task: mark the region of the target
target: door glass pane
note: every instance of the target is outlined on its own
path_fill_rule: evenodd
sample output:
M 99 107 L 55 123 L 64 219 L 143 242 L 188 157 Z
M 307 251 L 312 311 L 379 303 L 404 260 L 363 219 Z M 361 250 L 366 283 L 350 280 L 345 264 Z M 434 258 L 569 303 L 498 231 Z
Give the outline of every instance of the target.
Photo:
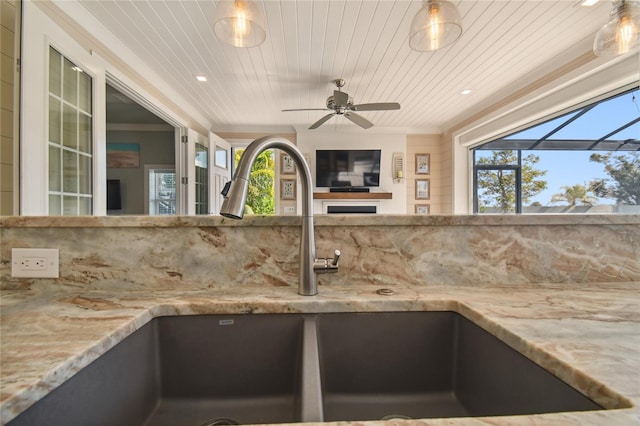
M 59 97 L 61 96 L 61 86 L 62 82 L 61 73 L 61 64 L 62 58 L 59 52 L 51 48 L 49 58 L 49 92 Z
M 79 187 L 78 194 L 91 194 L 92 184 L 92 158 L 84 155 L 79 155 L 79 164 L 78 173 Z
M 63 192 L 70 193 L 77 193 L 78 189 L 77 180 L 78 180 L 77 173 L 78 168 L 77 159 L 77 154 L 73 152 L 67 150 L 63 150 Z
M 78 215 L 78 207 L 77 196 L 64 196 L 63 199 L 63 215 Z
M 228 166 L 227 150 L 225 149 L 216 147 L 215 152 L 215 166 L 218 167 L 226 169 Z
M 79 82 L 78 105 L 80 110 L 90 113 L 92 111 L 91 104 L 92 100 L 91 85 L 91 78 L 87 74 L 83 72 L 78 73 Z
M 49 191 L 60 192 L 61 188 L 62 173 L 61 162 L 61 152 L 60 148 L 53 146 L 49 146 Z
M 58 144 L 60 144 L 62 140 L 61 133 L 62 129 L 61 120 L 62 109 L 60 100 L 50 95 L 49 100 L 49 141 Z
M 92 128 L 91 117 L 81 112 L 80 112 L 78 116 L 79 120 L 78 127 L 79 135 L 79 144 L 78 148 L 80 152 L 91 153 L 92 151 L 91 147 L 92 137 Z
M 79 197 L 79 215 L 91 215 L 92 213 L 92 199 L 89 197 Z
M 505 170 L 493 169 L 491 170 L 477 170 L 477 187 L 478 209 L 479 213 L 516 213 L 516 170 Z
M 49 195 L 49 215 L 55 216 L 59 216 L 62 215 L 62 201 L 61 203 L 62 196 L 60 195 Z
M 64 117 L 63 126 L 63 144 L 70 148 L 77 149 L 78 137 L 78 129 L 77 110 L 65 104 L 63 108 Z
M 77 74 L 78 74 L 77 67 L 71 62 L 65 58 L 63 68 L 63 99 L 67 102 L 74 106 L 77 106 L 77 85 L 78 87 Z
M 195 143 L 195 180 L 196 178 L 195 187 L 196 204 L 195 206 L 196 214 L 209 214 L 208 191 L 208 148 L 200 144 Z

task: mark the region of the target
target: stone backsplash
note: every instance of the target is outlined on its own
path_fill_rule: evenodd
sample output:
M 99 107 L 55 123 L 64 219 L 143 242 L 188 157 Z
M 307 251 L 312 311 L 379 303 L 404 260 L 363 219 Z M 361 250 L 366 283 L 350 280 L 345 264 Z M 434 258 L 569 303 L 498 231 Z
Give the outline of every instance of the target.
M 509 216 L 319 216 L 314 219 L 318 257 L 330 257 L 336 248 L 342 251 L 339 273 L 320 276 L 320 292 L 323 286 L 352 286 L 374 284 L 383 286 L 494 283 L 524 284 L 539 283 L 640 281 L 640 215 L 513 215 Z M 219 217 L 86 217 L 82 218 L 16 217 L 0 217 L 0 275 L 3 289 L 54 289 L 63 286 L 101 290 L 121 289 L 125 291 L 156 289 L 185 291 L 206 288 L 231 288 L 244 285 L 297 286 L 300 217 L 248 217 L 239 222 Z M 60 279 L 10 278 L 10 251 L 12 247 L 60 248 Z

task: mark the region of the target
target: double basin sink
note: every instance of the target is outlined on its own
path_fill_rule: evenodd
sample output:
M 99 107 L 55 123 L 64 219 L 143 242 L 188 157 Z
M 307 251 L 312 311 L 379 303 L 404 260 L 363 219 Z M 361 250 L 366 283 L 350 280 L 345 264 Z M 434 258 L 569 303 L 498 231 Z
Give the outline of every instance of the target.
M 110 350 L 12 421 L 9 425 L 88 425 L 205 426 L 231 424 L 275 423 L 514 415 L 603 409 L 599 405 L 455 311 L 380 313 L 222 315 L 163 317 L 156 318 Z

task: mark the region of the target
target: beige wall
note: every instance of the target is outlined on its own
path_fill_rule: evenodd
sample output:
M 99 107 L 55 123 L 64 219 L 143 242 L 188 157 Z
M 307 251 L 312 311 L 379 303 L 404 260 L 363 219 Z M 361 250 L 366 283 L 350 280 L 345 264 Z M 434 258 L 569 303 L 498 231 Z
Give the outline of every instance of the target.
M 18 197 L 15 188 L 17 184 L 17 165 L 16 157 L 19 142 L 17 121 L 18 113 L 18 75 L 16 71 L 16 60 L 19 56 L 19 44 L 20 2 L 15 0 L 0 0 L 0 28 L 1 32 L 0 79 L 0 179 L 0 215 L 12 215 L 17 213 L 17 204 L 14 199 Z
M 407 194 L 407 214 L 416 214 L 416 205 L 429 205 L 429 214 L 441 214 L 447 212 L 449 208 L 443 193 L 444 178 L 448 173 L 446 164 L 443 162 L 446 157 L 443 143 L 443 139 L 441 135 L 408 134 L 407 139 L 406 176 Z M 430 195 L 428 200 L 416 200 L 416 179 L 429 179 Z M 430 174 L 416 174 L 416 154 L 429 154 L 430 158 Z

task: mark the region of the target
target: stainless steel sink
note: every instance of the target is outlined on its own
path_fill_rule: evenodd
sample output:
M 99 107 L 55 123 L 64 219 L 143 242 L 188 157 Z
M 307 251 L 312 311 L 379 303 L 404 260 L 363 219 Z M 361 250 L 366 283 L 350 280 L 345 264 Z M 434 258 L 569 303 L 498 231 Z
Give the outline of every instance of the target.
M 591 400 L 457 313 L 449 312 L 228 315 L 165 317 L 155 319 L 116 346 L 15 419 L 9 425 L 172 425 L 199 426 L 219 424 L 282 423 L 303 421 L 324 421 L 506 415 L 603 409 Z

